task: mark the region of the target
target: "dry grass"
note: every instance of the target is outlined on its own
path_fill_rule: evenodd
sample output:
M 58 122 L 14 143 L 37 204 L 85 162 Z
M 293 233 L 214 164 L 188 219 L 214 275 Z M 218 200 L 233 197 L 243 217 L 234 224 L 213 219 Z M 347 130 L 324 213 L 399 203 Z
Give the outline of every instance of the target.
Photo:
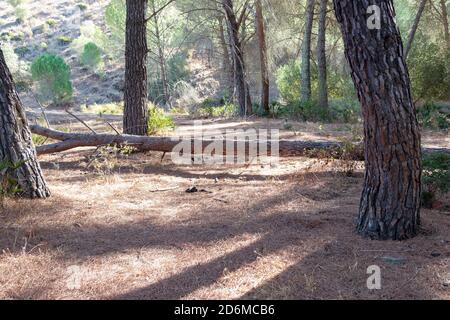
M 404 242 L 375 242 L 362 239 L 352 232 L 362 179 L 360 171 L 350 178 L 337 171 L 336 163 L 326 163 L 308 159 L 285 159 L 277 167 L 255 165 L 248 167 L 176 167 L 167 159 L 160 163 L 160 154 L 132 155 L 124 159 L 115 159 L 115 167 L 108 174 L 86 167 L 91 151 L 77 151 L 42 158 L 42 165 L 54 195 L 47 201 L 8 201 L 5 209 L 0 215 L 0 299 L 117 299 L 236 299 L 240 298 L 323 299 L 420 299 L 450 299 L 450 291 L 443 284 L 450 276 L 450 241 L 448 212 L 423 210 L 424 232 L 415 239 Z M 366 268 L 374 263 L 382 267 L 382 291 L 369 291 L 366 287 Z M 213 193 L 188 194 L 183 191 L 194 184 Z M 403 257 L 406 262 L 397 265 L 384 261 L 383 256 Z M 440 253 L 436 258 L 430 253 Z

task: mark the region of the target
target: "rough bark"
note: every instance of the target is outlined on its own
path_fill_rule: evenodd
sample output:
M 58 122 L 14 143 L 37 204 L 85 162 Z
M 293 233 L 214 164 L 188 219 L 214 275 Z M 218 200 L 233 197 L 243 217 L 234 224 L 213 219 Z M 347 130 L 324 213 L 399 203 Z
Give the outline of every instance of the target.
M 256 27 L 258 38 L 260 57 L 261 79 L 261 106 L 267 115 L 270 113 L 269 100 L 269 93 L 270 85 L 269 78 L 268 61 L 267 54 L 266 35 L 264 19 L 262 5 L 260 0 L 256 0 L 255 5 Z
M 394 19 L 395 14 L 392 0 L 357 1 L 347 0 L 334 0 L 335 12 L 340 25 L 344 40 L 346 57 L 351 68 L 351 74 L 361 103 L 364 122 L 365 143 L 365 179 L 360 206 L 357 227 L 358 234 L 375 239 L 386 239 L 401 240 L 413 237 L 418 233 L 420 221 L 421 183 L 421 160 L 420 133 L 415 109 L 411 95 L 410 80 L 403 53 L 402 41 Z M 367 7 L 375 4 L 381 9 L 381 30 L 369 30 L 367 23 Z
M 417 30 L 422 16 L 427 2 L 429 0 L 421 0 L 418 11 L 409 34 L 407 42 L 405 46 L 404 55 L 405 59 L 407 58 L 413 42 Z
M 440 0 L 440 5 L 442 13 L 442 21 L 444 29 L 444 35 L 446 43 L 447 49 L 447 54 L 450 54 L 450 32 L 449 27 L 448 12 L 446 2 L 446 0 Z
M 24 163 L 18 169 L 7 173 L 9 177 L 17 181 L 21 191 L 21 196 L 31 198 L 45 198 L 51 195 L 47 186 L 39 164 L 36 158 L 36 153 L 31 134 L 23 107 L 15 88 L 13 80 L 4 58 L 3 53 L 0 48 L 0 161 L 7 161 L 15 164 Z
M 314 13 L 315 0 L 307 0 L 307 4 L 305 16 L 305 26 L 303 42 L 301 52 L 302 59 L 301 70 L 301 98 L 302 102 L 307 102 L 311 100 L 311 68 L 310 64 L 311 54 L 311 40 L 313 23 Z
M 124 114 L 123 123 L 124 133 L 138 135 L 148 135 L 147 123 L 148 115 L 147 104 L 148 100 L 147 81 L 147 57 L 148 51 L 146 33 L 146 16 L 147 0 L 127 0 L 126 3 L 127 8 L 126 25 L 125 71 Z
M 237 101 L 240 108 L 241 117 L 251 113 L 251 101 L 250 96 L 248 93 L 248 85 L 246 81 L 244 56 L 243 54 L 242 45 L 239 36 L 239 25 L 235 14 L 232 0 L 222 0 L 223 8 L 225 12 L 230 40 L 232 59 L 233 57 L 235 93 Z
M 317 48 L 317 56 L 318 78 L 318 106 L 324 110 L 328 110 L 328 98 L 327 75 L 326 46 L 326 32 L 327 8 L 328 0 L 320 0 L 319 23 L 318 33 Z

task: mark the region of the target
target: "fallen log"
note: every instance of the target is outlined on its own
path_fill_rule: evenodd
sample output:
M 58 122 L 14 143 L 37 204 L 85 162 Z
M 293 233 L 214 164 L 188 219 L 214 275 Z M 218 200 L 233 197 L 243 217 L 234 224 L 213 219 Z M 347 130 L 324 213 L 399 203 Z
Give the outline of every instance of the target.
M 214 143 L 216 147 L 213 152 L 216 156 L 221 153 L 225 156 L 237 155 L 244 150 L 246 155 L 260 156 L 261 155 L 278 155 L 281 157 L 300 156 L 342 158 L 343 157 L 348 160 L 364 160 L 364 153 L 362 144 L 349 145 L 348 143 L 321 141 L 310 141 L 288 140 L 271 141 L 225 140 L 218 142 L 215 140 L 202 140 L 193 138 L 189 140 L 184 140 L 184 152 L 191 154 L 211 154 L 211 147 Z M 55 130 L 37 125 L 31 125 L 31 132 L 60 142 L 40 146 L 36 147 L 38 155 L 48 154 L 60 152 L 80 147 L 95 147 L 107 145 L 130 145 L 140 151 L 157 151 L 167 153 L 173 152 L 179 148 L 181 140 L 175 137 L 138 136 L 122 134 L 109 134 L 69 133 Z M 424 148 L 424 153 L 444 152 L 450 154 L 450 149 L 438 149 Z M 255 151 L 255 145 L 258 146 Z

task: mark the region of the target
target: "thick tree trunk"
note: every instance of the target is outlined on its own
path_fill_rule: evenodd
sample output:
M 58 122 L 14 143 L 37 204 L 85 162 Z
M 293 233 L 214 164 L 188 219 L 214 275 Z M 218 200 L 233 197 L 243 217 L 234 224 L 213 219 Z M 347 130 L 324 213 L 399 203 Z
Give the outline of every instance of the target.
M 250 113 L 252 105 L 248 89 L 248 85 L 245 78 L 245 65 L 241 42 L 239 38 L 239 27 L 234 10 L 232 0 L 222 0 L 223 7 L 226 14 L 227 25 L 229 30 L 229 34 L 231 47 L 231 52 L 233 60 L 235 89 L 236 97 L 240 110 L 241 117 Z
M 301 70 L 301 98 L 302 102 L 307 102 L 311 100 L 311 73 L 310 69 L 311 49 L 311 40 L 313 23 L 314 13 L 315 0 L 307 0 L 307 4 L 305 20 L 305 26 L 303 42 L 301 52 L 302 59 Z
M 146 33 L 146 18 L 147 0 L 126 0 L 127 10 L 126 27 L 125 70 L 125 85 L 124 102 L 125 102 L 123 123 L 124 133 L 138 135 L 148 135 L 147 123 L 148 115 L 147 104 L 148 100 L 147 83 L 147 57 L 148 51 Z
M 28 127 L 27 119 L 21 102 L 15 88 L 11 74 L 6 64 L 3 54 L 0 48 L 0 162 L 7 161 L 15 164 L 24 163 L 18 169 L 7 173 L 9 177 L 17 181 L 21 191 L 21 196 L 32 198 L 45 198 L 50 196 L 50 192 L 43 177 L 40 166 L 36 158 L 36 152 L 32 140 L 31 132 Z
M 446 0 L 440 0 L 440 5 L 442 13 L 442 21 L 444 29 L 444 33 L 446 44 L 447 50 L 447 54 L 450 54 L 450 32 L 449 27 L 448 12 L 446 2 Z
M 319 107 L 324 110 L 328 110 L 328 98 L 327 75 L 326 46 L 326 32 L 327 8 L 328 0 L 320 0 L 319 25 L 318 31 L 317 50 L 318 81 L 318 101 Z
M 412 101 L 409 76 L 403 53 L 402 41 L 394 19 L 395 14 L 392 0 L 357 1 L 349 0 L 333 0 L 337 18 L 340 24 L 345 46 L 345 53 L 350 66 L 352 76 L 362 107 L 365 137 L 365 160 L 366 170 L 357 226 L 357 230 L 361 235 L 375 239 L 384 239 L 403 240 L 414 236 L 419 232 L 421 193 L 421 160 L 420 133 L 414 105 Z M 376 5 L 381 9 L 381 30 L 369 30 L 367 23 L 367 10 L 369 5 Z
M 410 50 L 417 30 L 422 16 L 427 2 L 429 0 L 421 0 L 418 11 L 409 34 L 407 42 L 405 48 L 404 53 L 405 61 L 407 58 Z
M 270 113 L 269 100 L 269 94 L 270 84 L 269 79 L 268 60 L 267 56 L 266 35 L 264 19 L 262 7 L 261 0 L 255 0 L 256 26 L 258 37 L 260 55 L 261 75 L 261 80 L 262 84 L 261 91 L 261 106 L 267 115 Z

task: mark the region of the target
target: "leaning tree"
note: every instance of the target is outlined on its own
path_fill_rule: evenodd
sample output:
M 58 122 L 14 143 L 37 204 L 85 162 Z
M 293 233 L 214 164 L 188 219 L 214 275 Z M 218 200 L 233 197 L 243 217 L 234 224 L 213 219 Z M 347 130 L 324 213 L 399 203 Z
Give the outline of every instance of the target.
M 360 204 L 357 230 L 361 235 L 375 239 L 387 239 L 400 240 L 414 237 L 418 232 L 420 220 L 421 184 L 421 164 L 420 133 L 411 93 L 409 76 L 403 53 L 403 45 L 395 20 L 395 13 L 392 0 L 334 0 L 335 12 L 340 25 L 344 40 L 346 57 L 351 69 L 351 74 L 361 103 L 364 123 L 365 149 L 365 181 Z M 380 24 L 373 23 L 373 19 L 379 19 Z
M 2 50 L 0 48 L 0 162 L 9 163 L 13 166 L 18 166 L 18 168 L 9 172 L 0 172 L 0 175 L 5 175 L 17 182 L 20 189 L 20 195 L 29 198 L 44 198 L 49 197 L 50 193 L 42 174 L 40 166 L 36 158 L 36 152 L 32 141 L 32 137 L 28 126 L 27 119 L 22 104 L 16 91 L 14 83 L 10 72 L 6 64 Z
M 148 115 L 147 102 L 148 102 L 147 79 L 147 58 L 148 54 L 146 18 L 148 0 L 126 0 L 126 27 L 125 60 L 125 82 L 123 127 L 124 133 L 136 135 L 147 135 L 148 131 L 147 123 Z

